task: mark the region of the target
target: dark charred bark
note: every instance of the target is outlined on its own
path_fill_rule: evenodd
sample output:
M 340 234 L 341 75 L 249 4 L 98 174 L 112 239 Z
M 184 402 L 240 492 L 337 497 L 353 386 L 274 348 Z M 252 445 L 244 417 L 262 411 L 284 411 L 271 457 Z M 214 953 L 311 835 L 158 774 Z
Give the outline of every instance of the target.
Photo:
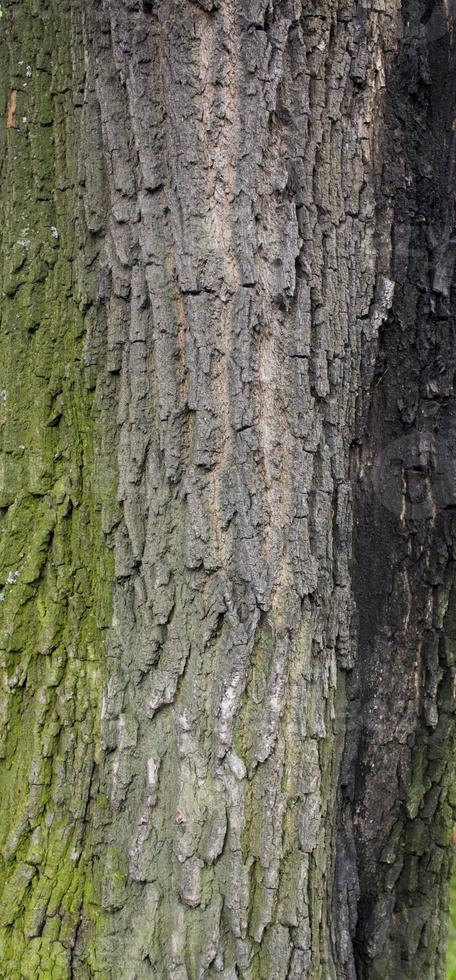
M 102 3 L 10 0 L 3 5 L 2 296 L 4 441 L 2 596 L 3 741 L 0 783 L 9 806 L 1 824 L 1 956 L 8 978 L 66 977 L 258 980 L 393 980 L 443 977 L 451 835 L 454 729 L 456 442 L 454 296 L 455 51 L 452 0 L 379 0 L 374 6 L 350 0 L 106 0 Z M 10 381 L 20 363 L 21 384 Z
M 353 451 L 354 505 L 354 595 L 357 613 L 358 659 L 349 683 L 348 737 L 343 770 L 343 798 L 350 803 L 343 817 L 341 876 L 358 882 L 352 897 L 354 953 L 347 976 L 370 977 L 439 975 L 439 958 L 444 962 L 445 933 L 438 925 L 444 923 L 449 896 L 443 885 L 450 868 L 454 734 L 454 558 L 456 487 L 455 474 L 456 444 L 454 403 L 455 297 L 454 288 L 455 226 L 455 58 L 452 28 L 444 30 L 452 11 L 404 4 L 404 31 L 388 79 L 378 192 L 382 207 L 393 209 L 391 274 L 395 284 L 393 307 L 380 331 L 376 365 L 362 432 Z

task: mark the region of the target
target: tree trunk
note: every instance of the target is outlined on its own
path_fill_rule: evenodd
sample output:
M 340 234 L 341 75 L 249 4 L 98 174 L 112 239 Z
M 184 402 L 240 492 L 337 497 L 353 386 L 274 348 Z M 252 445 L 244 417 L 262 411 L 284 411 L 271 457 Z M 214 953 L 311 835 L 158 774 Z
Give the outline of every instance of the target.
M 188 980 L 411 980 L 444 977 L 454 769 L 456 432 L 454 307 L 456 96 L 456 0 L 197 0 L 3 0 L 0 49 L 3 108 L 1 206 L 1 663 L 0 962 L 7 979 Z

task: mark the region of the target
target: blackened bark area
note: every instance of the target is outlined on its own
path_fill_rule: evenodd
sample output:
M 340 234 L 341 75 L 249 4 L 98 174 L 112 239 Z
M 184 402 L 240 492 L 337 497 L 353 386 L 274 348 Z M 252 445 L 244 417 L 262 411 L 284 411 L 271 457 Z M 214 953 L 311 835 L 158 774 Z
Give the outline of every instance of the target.
M 452 820 L 451 788 L 454 777 L 455 545 L 456 471 L 454 228 L 456 124 L 456 44 L 449 4 L 403 3 L 403 35 L 394 69 L 390 73 L 386 96 L 382 172 L 377 174 L 379 206 L 394 210 L 392 272 L 395 288 L 393 307 L 380 332 L 378 358 L 363 432 L 353 447 L 354 507 L 354 591 L 358 629 L 358 657 L 349 685 L 348 733 L 342 779 L 339 885 L 349 898 L 354 956 L 344 954 L 347 978 L 407 978 L 444 976 L 445 929 Z

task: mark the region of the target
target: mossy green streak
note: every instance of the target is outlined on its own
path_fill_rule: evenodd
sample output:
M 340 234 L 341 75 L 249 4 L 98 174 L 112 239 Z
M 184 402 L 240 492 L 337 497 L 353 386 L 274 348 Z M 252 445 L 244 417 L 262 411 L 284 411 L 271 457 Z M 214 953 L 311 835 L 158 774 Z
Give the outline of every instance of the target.
M 77 68 L 71 58 L 72 4 L 23 1 L 4 5 L 1 26 L 2 147 L 1 216 L 1 320 L 0 401 L 1 424 L 0 463 L 0 654 L 2 667 L 0 793 L 2 801 L 0 831 L 0 958 L 3 975 L 9 978 L 62 978 L 70 975 L 76 933 L 90 934 L 96 907 L 87 820 L 96 790 L 98 735 L 103 684 L 104 632 L 110 616 L 111 554 L 104 548 L 94 459 L 96 450 L 96 395 L 86 384 L 82 362 L 85 329 L 83 295 L 88 291 L 77 263 L 77 173 L 72 155 L 77 114 Z M 14 125 L 5 126 L 8 100 L 13 89 L 17 94 Z

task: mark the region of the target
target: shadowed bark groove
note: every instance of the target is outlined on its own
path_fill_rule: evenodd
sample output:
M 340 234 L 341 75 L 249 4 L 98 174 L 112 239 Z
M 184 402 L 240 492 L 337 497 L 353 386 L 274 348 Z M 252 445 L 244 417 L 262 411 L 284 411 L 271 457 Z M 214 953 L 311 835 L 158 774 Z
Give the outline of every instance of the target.
M 39 810 L 20 802 L 21 829 L 13 849 L 2 826 L 2 918 L 0 936 L 8 977 L 305 980 L 441 977 L 452 809 L 449 794 L 453 740 L 453 415 L 453 11 L 448 4 L 387 0 L 365 5 L 355 0 L 121 0 L 7 1 L 0 26 L 10 53 L 3 66 L 2 233 L 7 380 L 18 357 L 27 367 L 5 411 L 5 583 L 5 716 L 4 785 L 32 799 L 34 784 L 47 786 Z M 18 578 L 10 519 L 25 498 L 29 511 L 19 544 L 43 510 L 51 522 L 35 545 L 41 562 L 32 579 Z M 17 748 L 31 711 L 44 703 L 38 676 L 49 669 L 46 691 L 52 742 L 37 723 L 36 751 Z M 37 160 L 38 189 L 27 201 L 27 224 L 39 228 L 32 250 L 17 214 Z M 41 826 L 58 835 L 66 857 L 51 862 Z M 19 414 L 38 429 L 15 447 Z M 46 467 L 35 464 L 41 434 L 50 432 Z M 17 620 L 12 591 L 30 581 Z M 70 664 L 74 688 L 51 665 Z M 67 624 L 50 629 L 48 607 Z M 26 143 L 28 104 L 37 109 Z

